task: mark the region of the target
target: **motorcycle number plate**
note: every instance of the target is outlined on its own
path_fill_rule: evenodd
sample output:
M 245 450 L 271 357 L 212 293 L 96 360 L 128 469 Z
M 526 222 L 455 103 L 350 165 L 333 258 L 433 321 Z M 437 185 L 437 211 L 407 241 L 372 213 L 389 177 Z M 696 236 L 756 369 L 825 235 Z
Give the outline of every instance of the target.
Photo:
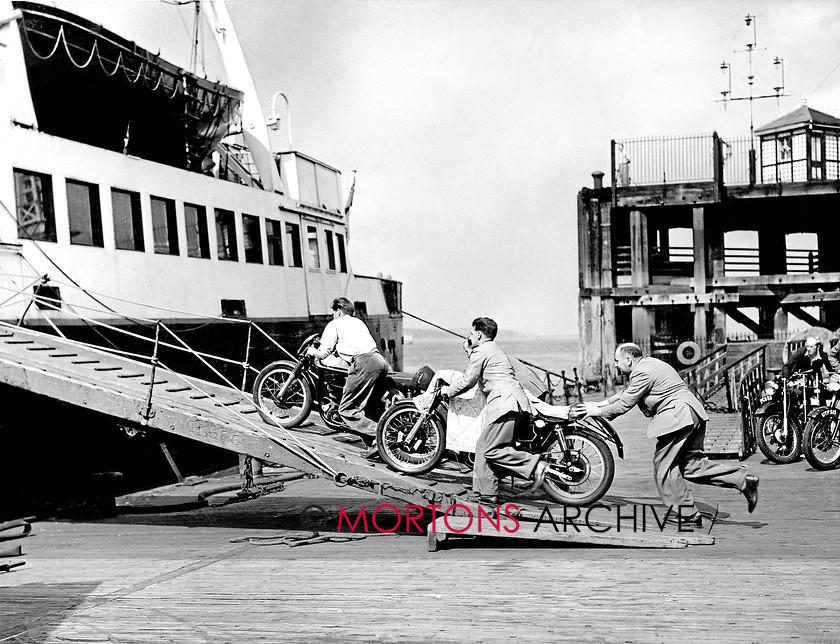
M 824 411 L 825 416 L 836 417 L 840 414 L 840 409 L 834 408 L 829 408 Z
M 760 400 L 759 398 L 759 403 L 762 404 L 769 402 L 771 399 L 771 397 L 769 396 L 761 396 Z

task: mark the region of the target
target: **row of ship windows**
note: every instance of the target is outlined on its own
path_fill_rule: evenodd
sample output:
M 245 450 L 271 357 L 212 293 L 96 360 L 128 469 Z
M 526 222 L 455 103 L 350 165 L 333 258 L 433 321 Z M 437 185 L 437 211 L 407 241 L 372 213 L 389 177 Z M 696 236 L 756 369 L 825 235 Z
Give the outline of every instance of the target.
M 52 185 L 52 178 L 48 175 L 15 168 L 16 206 L 19 238 L 52 242 L 57 242 Z M 67 179 L 66 184 L 68 214 L 71 244 L 104 247 L 99 187 L 93 184 Z M 111 197 L 115 245 L 117 249 L 145 251 L 140 193 L 112 188 Z M 265 234 L 268 265 L 302 267 L 300 227 L 296 224 L 265 218 Z M 151 217 L 155 254 L 180 255 L 174 200 L 151 196 Z M 210 252 L 207 212 L 205 206 L 183 203 L 188 257 L 210 259 Z M 234 211 L 214 208 L 218 259 L 228 261 L 239 261 Z M 242 213 L 241 217 L 245 263 L 264 263 L 259 217 Z M 347 273 L 347 266 L 344 236 L 327 229 L 323 231 L 328 269 Z M 312 269 L 321 269 L 318 231 L 315 226 L 307 226 L 308 267 Z M 287 257 L 284 259 L 284 232 Z

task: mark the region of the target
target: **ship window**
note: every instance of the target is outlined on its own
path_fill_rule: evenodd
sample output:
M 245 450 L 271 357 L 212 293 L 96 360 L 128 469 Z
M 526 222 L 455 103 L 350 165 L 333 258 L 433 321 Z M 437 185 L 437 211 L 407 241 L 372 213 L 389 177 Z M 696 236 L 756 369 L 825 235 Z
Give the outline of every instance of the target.
M 28 171 L 15 169 L 14 173 L 16 194 L 16 204 L 19 238 L 40 241 L 57 242 L 51 176 Z
M 296 162 L 298 178 L 300 201 L 315 206 L 319 206 L 316 170 L 315 164 L 308 160 L 296 156 Z
M 175 255 L 179 255 L 179 247 L 177 233 L 175 205 L 174 201 L 157 197 L 151 197 L 153 233 L 155 253 Z
M 62 308 L 61 299 L 60 288 L 58 287 L 45 284 L 36 284 L 33 289 L 33 293 L 36 305 L 39 310 L 53 311 Z
M 99 191 L 97 186 L 77 181 L 67 180 L 66 184 L 71 244 L 102 247 L 103 241 L 101 213 L 99 201 Z
M 237 247 L 234 214 L 231 210 L 217 209 L 215 211 L 218 256 L 220 260 L 233 261 L 238 261 L 238 251 Z
M 250 215 L 242 214 L 243 228 L 243 237 L 245 252 L 245 261 L 248 263 L 262 263 L 263 261 L 259 217 Z
M 302 267 L 302 260 L 300 242 L 300 237 L 299 226 L 296 224 L 286 223 L 286 231 L 288 243 L 288 247 L 291 252 L 291 262 L 290 266 L 297 267 Z
M 328 266 L 329 270 L 336 270 L 336 262 L 335 249 L 333 241 L 333 232 L 330 230 L 325 230 L 325 239 L 328 256 Z
M 283 265 L 282 232 L 282 222 L 266 219 L 266 235 L 268 258 L 269 265 Z
M 203 258 L 210 259 L 210 254 L 208 227 L 206 209 L 202 206 L 185 203 L 184 207 L 188 254 L 191 257 Z
M 140 195 L 134 192 L 112 189 L 112 206 L 115 240 L 116 248 L 121 249 L 141 251 L 145 250 L 143 235 Z
M 345 250 L 344 235 L 336 233 L 336 246 L 337 244 L 339 262 L 340 272 L 347 273 L 347 266 Z
M 340 211 L 339 193 L 338 186 L 338 174 L 333 170 L 317 165 L 316 167 L 317 185 L 319 201 L 322 208 L 336 212 Z
M 317 233 L 317 228 L 313 226 L 307 226 L 308 251 L 309 253 L 308 260 L 310 269 L 320 269 L 320 261 L 318 240 Z
M 247 317 L 246 305 L 244 300 L 233 300 L 221 299 L 221 312 L 223 317 L 243 318 Z

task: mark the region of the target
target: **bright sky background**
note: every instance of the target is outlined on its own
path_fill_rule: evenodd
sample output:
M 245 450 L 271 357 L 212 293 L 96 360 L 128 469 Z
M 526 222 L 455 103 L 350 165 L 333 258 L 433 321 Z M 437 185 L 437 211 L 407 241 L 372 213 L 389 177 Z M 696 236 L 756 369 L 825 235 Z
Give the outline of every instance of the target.
M 748 103 L 714 103 L 728 82 L 720 70 L 721 60 L 732 61 L 733 95 L 746 96 L 747 54 L 733 54 L 753 39 L 743 16 L 756 15 L 759 51 L 754 54 L 755 94 L 769 93 L 778 82 L 773 56 L 784 58 L 787 98 L 754 102 L 756 128 L 799 107 L 804 94 L 814 108 L 840 117 L 840 3 L 835 0 L 781 1 L 566 1 L 241 0 L 228 3 L 266 114 L 274 91 L 283 91 L 291 101 L 294 147 L 343 171 L 346 197 L 352 169 L 359 173 L 351 217 L 350 262 L 357 274 L 387 274 L 403 282 L 404 310 L 444 325 L 464 327 L 477 315 L 493 316 L 506 329 L 547 334 L 577 332 L 577 192 L 592 183 L 591 171 L 609 172 L 610 140 L 637 136 L 697 134 L 716 130 L 724 136 L 745 137 L 750 133 Z M 192 10 L 152 0 L 63 1 L 56 4 L 92 19 L 183 66 L 188 66 Z M 208 52 L 208 74 L 215 79 L 222 73 Z

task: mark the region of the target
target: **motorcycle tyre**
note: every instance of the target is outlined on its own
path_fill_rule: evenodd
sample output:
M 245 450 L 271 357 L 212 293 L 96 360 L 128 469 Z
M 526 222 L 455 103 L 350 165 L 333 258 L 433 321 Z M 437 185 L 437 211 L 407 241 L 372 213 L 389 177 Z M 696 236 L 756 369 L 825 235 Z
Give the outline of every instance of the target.
M 395 457 L 387 447 L 385 443 L 385 431 L 397 416 L 407 414 L 412 416 L 412 425 L 420 414 L 412 400 L 403 400 L 395 403 L 387 409 L 380 419 L 377 425 L 376 443 L 380 457 L 388 466 L 398 471 L 412 475 L 421 475 L 429 472 L 439 465 L 443 458 L 445 451 L 445 429 L 439 417 L 435 413 L 430 417 L 428 423 L 437 436 L 437 448 L 420 463 L 410 464 Z
M 807 461 L 814 469 L 822 471 L 836 469 L 840 464 L 840 448 L 838 448 L 835 457 L 829 460 L 820 460 L 813 450 L 813 443 L 815 434 L 821 427 L 822 423 L 830 419 L 821 414 L 809 418 L 803 433 L 803 452 Z
M 562 505 L 578 507 L 591 505 L 601 499 L 611 487 L 615 473 L 615 463 L 613 455 L 605 441 L 589 432 L 581 431 L 572 431 L 566 434 L 567 439 L 582 439 L 590 442 L 595 448 L 599 454 L 604 466 L 603 476 L 600 482 L 592 491 L 582 496 L 569 495 L 559 484 L 555 486 L 547 477 L 542 488 L 551 499 Z M 557 440 L 550 445 L 549 452 L 557 445 Z
M 290 361 L 277 361 L 268 365 L 260 371 L 253 385 L 252 394 L 254 404 L 259 414 L 266 423 L 279 426 L 288 429 L 299 426 L 309 417 L 313 404 L 313 395 L 310 385 L 303 376 L 298 376 L 296 380 L 300 386 L 303 399 L 300 410 L 296 415 L 283 419 L 272 415 L 263 405 L 260 391 L 270 376 L 278 374 L 286 374 L 287 378 L 293 373 L 296 365 Z
M 798 460 L 802 453 L 802 443 L 803 433 L 801 424 L 794 418 L 789 418 L 789 422 L 792 426 L 794 438 L 794 447 L 788 455 L 782 456 L 775 452 L 765 439 L 765 426 L 771 419 L 776 418 L 781 419 L 781 414 L 777 413 L 773 413 L 763 417 L 758 425 L 756 433 L 756 442 L 761 452 L 770 460 L 778 464 L 789 464 Z

